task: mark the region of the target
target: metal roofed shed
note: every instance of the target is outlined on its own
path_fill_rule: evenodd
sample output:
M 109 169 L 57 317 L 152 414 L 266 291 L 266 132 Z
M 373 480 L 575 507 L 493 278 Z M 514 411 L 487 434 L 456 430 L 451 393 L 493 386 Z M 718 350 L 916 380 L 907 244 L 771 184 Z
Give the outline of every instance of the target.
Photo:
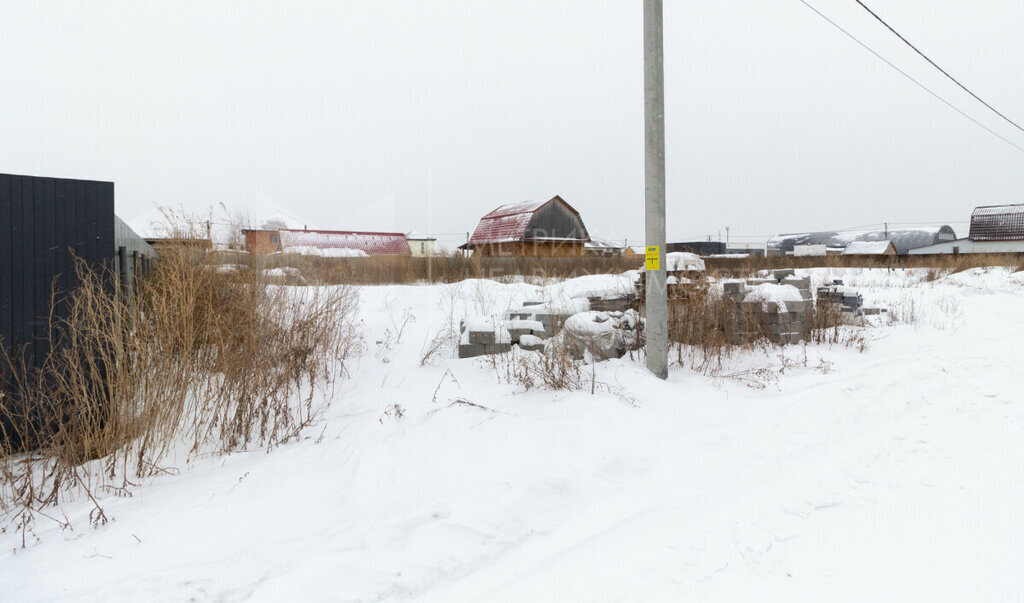
M 893 256 L 897 255 L 894 245 L 891 241 L 853 241 L 843 250 L 842 255 L 849 256 L 857 255 L 860 256 Z
M 482 217 L 469 241 L 459 248 L 472 250 L 483 256 L 578 256 L 586 254 L 585 243 L 591 240 L 578 212 L 558 195 L 546 201 L 534 201 L 500 206 Z
M 306 255 L 316 255 L 346 257 L 367 255 L 412 256 L 406 236 L 402 233 L 283 229 L 279 233 L 282 253 L 298 253 Z
M 979 206 L 972 212 L 969 235 L 969 239 L 973 241 L 1011 241 L 1024 240 L 1024 204 Z

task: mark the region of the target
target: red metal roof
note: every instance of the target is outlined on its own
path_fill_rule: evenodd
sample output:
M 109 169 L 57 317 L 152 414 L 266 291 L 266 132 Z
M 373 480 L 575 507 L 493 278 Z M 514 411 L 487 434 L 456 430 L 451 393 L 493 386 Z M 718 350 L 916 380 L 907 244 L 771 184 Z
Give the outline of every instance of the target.
M 283 229 L 279 231 L 282 248 L 286 252 L 288 248 L 303 247 L 310 247 L 320 249 L 358 249 L 370 255 L 411 255 L 411 251 L 404 233 L 313 230 L 299 230 Z
M 558 196 L 544 201 L 530 201 L 500 206 L 482 217 L 466 246 L 471 246 L 483 244 L 525 240 L 526 229 L 537 210 L 553 201 L 559 200 L 575 213 L 577 212 Z

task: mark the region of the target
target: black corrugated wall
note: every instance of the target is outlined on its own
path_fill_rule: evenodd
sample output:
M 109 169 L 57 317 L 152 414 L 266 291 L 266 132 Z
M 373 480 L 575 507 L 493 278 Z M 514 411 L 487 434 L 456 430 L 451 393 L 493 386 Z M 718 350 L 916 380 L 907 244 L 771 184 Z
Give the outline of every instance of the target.
M 112 261 L 114 245 L 114 183 L 0 174 L 0 347 L 17 362 L 23 361 L 29 368 L 41 366 L 50 349 L 49 339 L 51 304 L 55 294 L 54 317 L 62 318 L 66 309 L 60 301 L 61 295 L 76 285 L 73 257 L 78 257 L 97 269 Z M 4 365 L 0 370 L 0 392 L 10 395 L 9 376 Z M 0 416 L 0 421 L 6 421 L 8 417 Z

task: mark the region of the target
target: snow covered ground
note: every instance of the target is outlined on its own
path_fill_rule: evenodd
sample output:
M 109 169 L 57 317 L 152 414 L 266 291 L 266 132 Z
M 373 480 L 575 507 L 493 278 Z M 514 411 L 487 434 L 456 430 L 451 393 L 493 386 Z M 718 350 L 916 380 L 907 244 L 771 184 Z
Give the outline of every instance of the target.
M 0 535 L 0 598 L 7 601 L 350 600 L 415 599 L 430 601 L 1017 601 L 1024 597 L 1024 435 L 1020 342 L 1024 341 L 1024 275 L 984 268 L 929 282 L 926 271 L 806 270 L 818 282 L 840 277 L 863 293 L 866 305 L 890 306 L 899 323 L 866 329 L 867 347 L 799 346 L 741 354 L 716 379 L 677 366 L 663 383 L 630 358 L 600 363 L 595 370 L 596 392 L 524 391 L 504 378 L 501 361 L 441 357 L 419 366 L 435 334 L 466 315 L 534 299 L 628 285 L 628 277 L 589 277 L 547 287 L 473 280 L 453 286 L 362 287 L 366 351 L 318 424 L 302 440 L 267 453 L 261 450 L 206 458 L 136 488 L 132 497 L 105 496 L 103 503 L 114 522 L 91 529 L 84 500 L 63 506 L 74 531 L 41 519 L 27 549 L 13 533 Z

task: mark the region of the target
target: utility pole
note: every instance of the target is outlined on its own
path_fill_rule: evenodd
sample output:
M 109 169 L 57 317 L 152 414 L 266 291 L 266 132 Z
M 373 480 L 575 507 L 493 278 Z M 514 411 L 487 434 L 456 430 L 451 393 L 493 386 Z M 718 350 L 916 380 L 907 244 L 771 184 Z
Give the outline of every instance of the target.
M 645 107 L 645 234 L 646 242 L 645 265 L 646 315 L 646 363 L 649 370 L 662 380 L 667 378 L 668 335 L 666 269 L 664 264 L 666 228 L 665 192 L 664 64 L 663 57 L 663 0 L 644 0 L 644 85 Z

